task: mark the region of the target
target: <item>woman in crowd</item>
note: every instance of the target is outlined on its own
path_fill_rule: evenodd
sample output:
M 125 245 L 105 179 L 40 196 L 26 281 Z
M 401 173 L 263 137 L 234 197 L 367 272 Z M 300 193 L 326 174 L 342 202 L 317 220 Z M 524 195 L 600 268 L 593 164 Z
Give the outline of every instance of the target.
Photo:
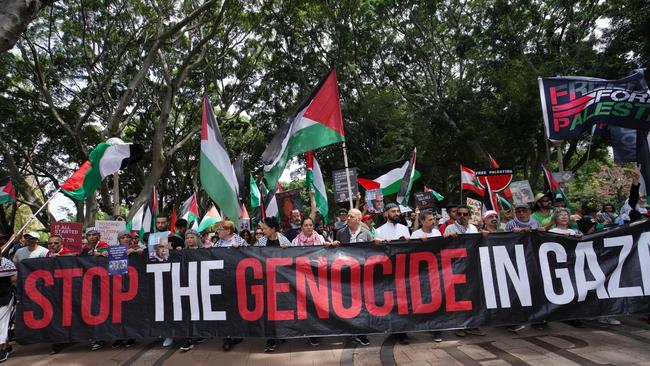
M 234 224 L 231 220 L 224 220 L 220 225 L 218 230 L 218 234 L 219 240 L 212 246 L 217 247 L 230 247 L 237 248 L 241 246 L 248 246 L 248 243 L 241 237 L 235 233 Z
M 185 250 L 195 250 L 202 247 L 202 238 L 200 233 L 192 229 L 187 229 L 185 236 Z M 205 342 L 206 338 L 186 338 L 180 349 L 184 353 L 194 348 L 194 344 L 199 344 Z M 169 344 L 170 346 L 172 338 L 167 337 L 163 345 L 166 346 L 167 341 L 170 340 Z
M 253 237 L 251 233 L 248 229 L 244 229 L 240 231 L 240 235 L 248 245 L 252 245 L 255 243 L 255 239 Z
M 553 224 L 553 228 L 548 231 L 550 232 L 565 235 L 573 236 L 578 237 L 582 237 L 582 233 L 573 229 L 569 227 L 571 223 L 569 211 L 565 208 L 556 208 L 553 213 L 551 221 Z
M 314 222 L 309 216 L 301 220 L 301 231 L 291 243 L 291 246 L 311 246 L 324 245 L 326 241 L 323 236 L 317 233 L 314 229 Z

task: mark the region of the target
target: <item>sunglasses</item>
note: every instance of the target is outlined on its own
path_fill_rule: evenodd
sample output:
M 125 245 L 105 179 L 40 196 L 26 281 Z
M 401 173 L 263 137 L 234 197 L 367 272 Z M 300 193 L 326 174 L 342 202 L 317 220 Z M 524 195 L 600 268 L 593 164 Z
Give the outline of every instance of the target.
M 460 216 L 470 216 L 470 213 L 468 212 L 457 212 L 457 215 Z
M 256 232 L 255 235 L 263 235 L 263 232 Z

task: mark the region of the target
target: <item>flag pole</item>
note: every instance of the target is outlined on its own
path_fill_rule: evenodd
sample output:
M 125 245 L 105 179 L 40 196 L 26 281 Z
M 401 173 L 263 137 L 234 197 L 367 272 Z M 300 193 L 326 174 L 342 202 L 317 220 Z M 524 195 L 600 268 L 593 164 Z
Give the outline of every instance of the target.
M 343 146 L 342 144 L 343 152 L 345 169 L 347 185 L 348 189 L 349 201 L 350 209 L 354 208 L 353 201 L 351 185 L 349 174 L 348 159 L 347 154 L 346 143 L 344 139 L 343 142 Z
M 463 196 L 462 179 L 462 168 L 460 171 L 460 200 L 459 204 L 463 205 Z
M 113 184 L 114 204 L 113 213 L 115 217 L 119 216 L 119 199 L 120 201 L 119 194 L 119 171 L 113 174 Z
M 48 204 L 61 189 L 62 189 L 60 186 L 36 212 L 32 214 L 21 228 L 13 234 L 4 246 L 0 252 L 2 255 L 10 246 L 16 238 L 33 220 Z

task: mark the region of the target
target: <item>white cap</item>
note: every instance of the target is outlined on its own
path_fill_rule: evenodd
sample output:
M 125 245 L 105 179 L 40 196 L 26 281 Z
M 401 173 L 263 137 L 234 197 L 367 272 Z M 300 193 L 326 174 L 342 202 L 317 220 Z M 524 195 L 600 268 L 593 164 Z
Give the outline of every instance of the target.
M 24 236 L 28 236 L 38 240 L 40 237 L 39 233 L 34 231 L 27 232 L 29 233 L 24 234 Z

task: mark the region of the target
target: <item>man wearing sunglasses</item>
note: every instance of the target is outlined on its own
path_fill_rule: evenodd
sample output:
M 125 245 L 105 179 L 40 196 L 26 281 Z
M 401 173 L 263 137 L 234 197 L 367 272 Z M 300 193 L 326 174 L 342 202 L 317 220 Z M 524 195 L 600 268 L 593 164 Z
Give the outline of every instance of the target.
M 553 196 L 549 193 L 546 194 L 542 193 L 538 193 L 535 197 L 534 203 L 535 211 L 532 215 L 532 218 L 538 222 L 541 226 L 545 227 L 550 224 L 553 214 Z
M 444 234 L 445 237 L 454 237 L 458 235 L 467 234 L 474 234 L 479 233 L 478 228 L 469 222 L 470 216 L 470 210 L 469 206 L 465 205 L 458 205 L 456 213 L 457 219 L 451 224 L 447 225 Z

